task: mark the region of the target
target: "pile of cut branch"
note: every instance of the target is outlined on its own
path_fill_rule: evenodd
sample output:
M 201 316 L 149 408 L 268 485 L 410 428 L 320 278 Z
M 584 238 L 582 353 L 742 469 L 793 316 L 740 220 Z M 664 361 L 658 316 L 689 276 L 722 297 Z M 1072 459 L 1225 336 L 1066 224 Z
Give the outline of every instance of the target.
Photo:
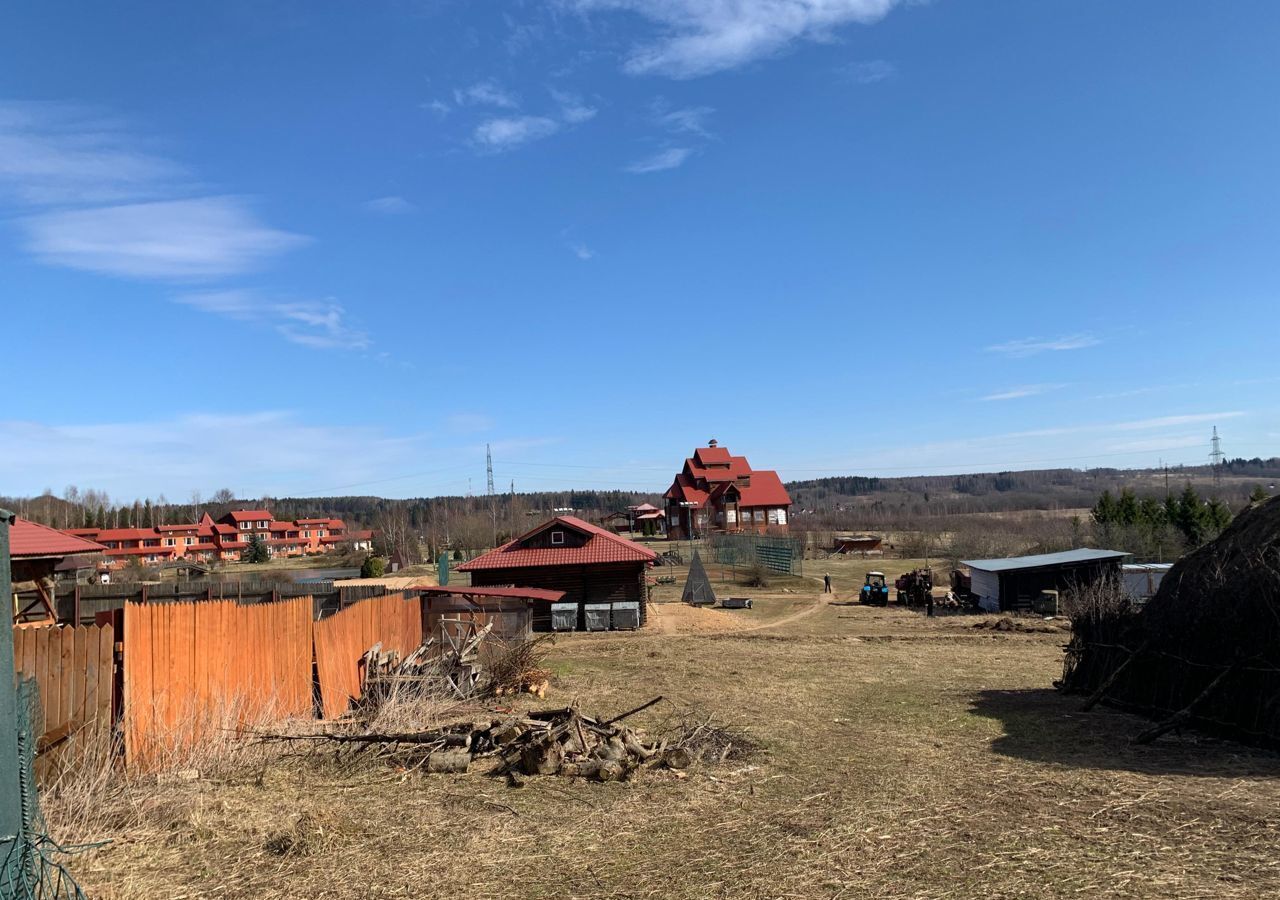
M 532 639 L 501 642 L 496 642 L 488 648 L 486 663 L 492 691 L 498 697 L 526 692 L 545 698 L 552 672 L 545 666 L 545 659 L 556 636 L 549 634 Z
M 261 734 L 263 742 L 305 742 L 318 751 L 336 751 L 336 755 L 372 755 L 406 769 L 438 773 L 465 773 L 479 760 L 495 762 L 488 774 L 508 777 L 513 786 L 521 786 L 528 776 L 553 775 L 588 778 L 599 781 L 616 781 L 634 778 L 642 768 L 661 766 L 677 770 L 688 768 L 700 755 L 686 733 L 679 742 L 649 740 L 644 733 L 621 724 L 628 718 L 662 701 L 661 695 L 636 708 L 607 719 L 585 715 L 575 706 L 537 711 L 472 722 L 462 722 L 422 731 L 398 733 L 373 733 Z

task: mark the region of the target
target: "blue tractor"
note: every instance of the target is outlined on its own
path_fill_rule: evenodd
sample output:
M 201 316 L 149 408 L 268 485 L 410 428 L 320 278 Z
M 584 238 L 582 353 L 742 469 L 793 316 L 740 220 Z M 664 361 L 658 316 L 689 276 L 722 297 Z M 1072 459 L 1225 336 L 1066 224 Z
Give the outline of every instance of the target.
M 877 571 L 867 572 L 865 583 L 860 592 L 860 602 L 868 605 L 887 606 L 889 602 L 889 590 L 884 573 Z

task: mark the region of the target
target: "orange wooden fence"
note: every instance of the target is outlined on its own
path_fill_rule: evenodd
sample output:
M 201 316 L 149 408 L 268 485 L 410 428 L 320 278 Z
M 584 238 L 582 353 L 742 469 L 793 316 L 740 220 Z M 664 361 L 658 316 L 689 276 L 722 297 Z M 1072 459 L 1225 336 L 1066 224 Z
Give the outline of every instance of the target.
M 407 600 L 397 595 L 362 600 L 333 615 L 314 624 L 315 657 L 324 716 L 332 719 L 347 711 L 351 699 L 360 695 L 360 659 L 374 644 L 381 643 L 383 652 L 395 651 L 403 658 L 422 643 L 421 603 L 417 598 Z
M 112 723 L 114 678 L 113 647 L 113 631 L 110 625 L 81 627 L 61 626 L 17 626 L 14 631 L 15 670 L 21 675 L 34 678 L 38 684 L 41 710 L 34 729 L 42 745 L 75 746 L 81 739 L 81 732 L 91 740 L 109 740 Z
M 166 753 L 191 747 L 229 729 L 249 727 L 271 720 L 312 714 L 312 597 L 301 597 L 283 602 L 241 605 L 229 600 L 192 603 L 127 603 L 124 610 L 124 730 L 127 762 L 144 765 L 161 761 Z

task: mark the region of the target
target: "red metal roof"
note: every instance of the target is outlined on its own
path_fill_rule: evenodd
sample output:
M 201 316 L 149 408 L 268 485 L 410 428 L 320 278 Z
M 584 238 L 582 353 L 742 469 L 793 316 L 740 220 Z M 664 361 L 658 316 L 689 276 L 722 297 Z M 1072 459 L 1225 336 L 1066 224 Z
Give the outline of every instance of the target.
M 245 521 L 271 520 L 273 518 L 270 512 L 265 510 L 236 510 L 228 513 L 227 516 L 236 522 Z
M 557 602 L 565 596 L 565 592 L 546 589 L 522 587 L 483 587 L 414 585 L 410 588 L 426 593 L 443 595 L 452 594 L 467 596 L 506 597 L 520 599 L 542 600 L 550 602 Z
M 82 554 L 105 552 L 106 548 L 99 544 L 16 516 L 10 530 L 10 557 L 17 558 L 60 557 Z
M 704 467 L 713 464 L 728 464 L 731 460 L 731 455 L 726 448 L 717 446 L 713 447 L 698 448 L 695 452 L 695 460 L 699 465 Z
M 459 566 L 459 571 L 624 562 L 647 562 L 656 559 L 656 553 L 641 545 L 573 516 L 559 516 L 498 548 Z M 580 547 L 559 547 L 529 548 L 522 545 L 526 539 L 556 524 L 590 535 L 589 539 Z
M 741 496 L 739 505 L 745 507 L 770 506 L 787 506 L 791 504 L 791 499 L 776 471 L 768 470 L 758 470 L 751 473 L 751 481 L 749 486 L 737 486 Z

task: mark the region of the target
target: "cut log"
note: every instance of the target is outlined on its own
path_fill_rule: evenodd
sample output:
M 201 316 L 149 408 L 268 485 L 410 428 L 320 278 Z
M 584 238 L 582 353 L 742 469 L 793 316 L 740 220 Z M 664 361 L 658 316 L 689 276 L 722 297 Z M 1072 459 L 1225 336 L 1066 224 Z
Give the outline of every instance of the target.
M 426 770 L 429 773 L 449 774 L 456 773 L 466 773 L 471 761 L 471 756 L 468 750 L 445 750 L 431 753 L 427 759 Z
M 677 747 L 666 750 L 663 759 L 665 765 L 669 768 L 679 770 L 687 769 L 692 764 L 693 760 L 691 753 L 686 749 Z
M 559 771 L 563 763 L 563 749 L 559 744 L 553 741 L 544 741 L 524 748 L 521 752 L 521 767 L 525 774 L 532 775 L 553 775 Z

